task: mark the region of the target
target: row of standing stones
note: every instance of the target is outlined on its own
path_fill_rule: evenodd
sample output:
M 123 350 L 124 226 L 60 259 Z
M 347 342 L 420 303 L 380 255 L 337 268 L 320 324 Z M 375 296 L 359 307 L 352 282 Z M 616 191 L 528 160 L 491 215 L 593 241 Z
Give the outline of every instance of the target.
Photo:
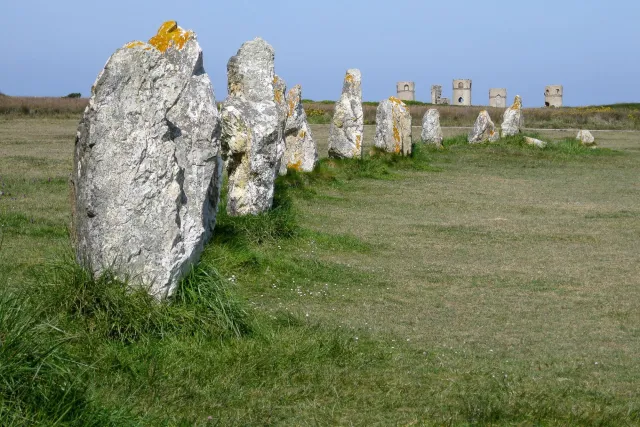
M 220 198 L 223 170 L 228 174 L 227 212 L 233 216 L 259 214 L 272 208 L 275 178 L 291 169 L 306 172 L 314 171 L 318 158 L 317 148 L 303 108 L 301 87 L 297 85 L 287 93 L 285 82 L 274 73 L 274 49 L 260 38 L 245 43 L 228 62 L 228 97 L 217 111 L 212 83 L 203 66 L 202 51 L 193 32 L 182 30 L 175 21 L 167 21 L 148 42 L 137 41 L 126 44 L 112 55 L 94 83 L 90 100 L 78 127 L 71 181 L 73 194 L 72 229 L 78 262 L 98 274 L 111 270 L 129 283 L 144 286 L 159 300 L 173 295 L 179 282 L 198 260 L 213 231 Z M 337 158 L 361 158 L 364 129 L 360 71 L 347 70 L 341 98 L 336 105 L 329 136 L 329 156 Z M 412 145 L 411 116 L 407 105 L 393 97 L 380 103 L 377 112 L 375 146 L 388 152 L 409 156 Z M 438 110 L 432 109 L 424 115 L 422 137 L 424 142 L 441 146 L 443 139 Z M 469 138 L 470 143 L 495 140 L 496 130 L 487 113 L 482 111 Z M 503 134 L 518 133 L 522 125 L 521 105 L 517 96 L 515 104 L 504 113 Z

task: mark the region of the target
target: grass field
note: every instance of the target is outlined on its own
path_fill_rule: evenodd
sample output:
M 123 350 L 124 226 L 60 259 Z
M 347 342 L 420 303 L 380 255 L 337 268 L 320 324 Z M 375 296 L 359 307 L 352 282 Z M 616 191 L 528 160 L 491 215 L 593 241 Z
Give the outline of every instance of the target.
M 370 159 L 363 162 L 324 162 L 311 177 L 294 175 L 280 181 L 277 207 L 271 214 L 239 221 L 222 215 L 201 263 L 170 308 L 149 303 L 143 296 L 122 293 L 118 283 L 89 279 L 69 262 L 69 212 L 68 183 L 77 119 L 0 117 L 0 284 L 6 291 L 0 295 L 0 415 L 4 424 L 151 425 L 421 425 L 445 424 L 640 425 L 640 132 L 593 132 L 601 148 L 587 151 L 565 141 L 543 150 L 523 146 L 516 139 L 486 146 L 467 146 L 459 136 L 465 129 L 446 129 L 445 150 L 420 149 L 412 160 Z M 322 155 L 326 155 L 328 125 L 311 126 Z M 574 132 L 540 131 L 539 136 L 550 141 L 574 137 Z M 374 127 L 365 129 L 365 146 L 372 144 Z

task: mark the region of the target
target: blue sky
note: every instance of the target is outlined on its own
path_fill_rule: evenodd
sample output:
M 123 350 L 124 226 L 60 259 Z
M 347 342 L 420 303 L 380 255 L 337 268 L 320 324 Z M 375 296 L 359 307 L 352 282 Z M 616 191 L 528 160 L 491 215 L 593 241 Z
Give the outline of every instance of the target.
M 360 68 L 363 74 L 363 98 L 370 101 L 380 100 L 394 94 L 397 80 L 415 80 L 418 100 L 429 101 L 431 84 L 443 84 L 443 96 L 451 97 L 452 78 L 469 78 L 473 79 L 473 104 L 486 106 L 490 87 L 507 87 L 509 98 L 520 93 L 526 107 L 542 106 L 544 86 L 548 84 L 564 84 L 565 106 L 640 101 L 640 0 L 474 1 L 380 0 L 264 1 L 235 0 L 189 1 L 66 1 L 0 0 L 4 36 L 0 46 L 0 91 L 15 96 L 59 96 L 78 91 L 87 97 L 91 85 L 111 54 L 128 41 L 151 38 L 163 21 L 174 19 L 184 28 L 195 30 L 204 52 L 205 67 L 212 79 L 218 101 L 226 97 L 226 63 L 244 41 L 261 36 L 274 46 L 276 53 L 276 71 L 289 85 L 302 84 L 305 99 L 335 99 L 339 97 L 344 73 L 347 68 Z

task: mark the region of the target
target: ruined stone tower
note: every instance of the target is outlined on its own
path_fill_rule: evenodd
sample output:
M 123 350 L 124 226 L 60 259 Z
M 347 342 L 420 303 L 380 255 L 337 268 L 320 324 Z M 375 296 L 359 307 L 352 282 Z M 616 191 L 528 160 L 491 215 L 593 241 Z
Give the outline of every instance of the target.
M 545 107 L 563 107 L 563 85 L 550 85 L 545 87 Z
M 431 88 L 431 103 L 435 105 L 439 104 L 442 97 L 442 86 L 440 85 L 432 85 Z
M 493 88 L 489 90 L 489 106 L 492 107 L 502 108 L 506 108 L 507 100 L 506 102 L 507 96 L 507 89 L 503 88 Z
M 472 80 L 468 79 L 454 79 L 453 82 L 453 86 L 452 105 L 470 106 L 472 101 Z
M 402 81 L 397 83 L 397 96 L 400 100 L 407 101 L 415 101 L 415 82 L 410 82 Z

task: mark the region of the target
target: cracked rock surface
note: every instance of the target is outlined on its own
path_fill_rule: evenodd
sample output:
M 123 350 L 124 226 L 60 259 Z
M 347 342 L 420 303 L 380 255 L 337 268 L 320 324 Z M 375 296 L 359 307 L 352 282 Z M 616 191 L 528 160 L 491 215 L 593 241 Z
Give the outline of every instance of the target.
M 228 190 L 227 211 L 229 215 L 238 216 L 261 213 L 270 209 L 273 201 L 275 178 L 280 169 L 280 165 L 284 151 L 284 120 L 286 120 L 286 104 L 284 98 L 284 82 L 274 74 L 274 49 L 260 37 L 243 44 L 236 54 L 228 61 L 228 98 L 223 102 L 221 111 L 222 131 L 221 141 L 228 172 Z
M 288 93 L 286 98 L 288 109 L 285 130 L 285 143 L 286 147 L 283 164 L 284 168 L 289 168 L 303 172 L 309 172 L 313 171 L 318 159 L 317 147 L 312 134 L 302 102 L 302 89 L 300 85 L 295 85 Z
M 496 131 L 495 126 L 490 117 L 489 113 L 485 109 L 479 113 L 472 130 L 468 135 L 468 142 L 471 144 L 487 142 L 494 142 L 498 140 L 500 136 L 498 132 Z
M 394 97 L 391 97 L 379 103 L 376 113 L 376 132 L 374 142 L 375 147 L 389 153 L 400 154 L 406 156 L 411 154 L 412 148 L 412 136 L 411 115 L 408 107 L 399 99 Z
M 73 200 L 73 232 L 78 260 L 98 274 L 110 269 L 133 285 L 144 285 L 157 299 L 173 295 L 180 280 L 198 260 L 215 224 L 221 182 L 222 166 L 219 137 L 220 126 L 211 82 L 203 67 L 202 52 L 194 34 L 183 30 L 173 21 L 168 21 L 148 43 L 132 42 L 117 50 L 110 58 L 94 84 L 91 98 L 77 130 L 72 178 Z
M 512 106 L 506 109 L 503 115 L 503 122 L 501 128 L 502 132 L 502 136 L 512 136 L 516 135 L 520 133 L 524 123 L 522 112 L 522 103 L 521 99 L 519 95 L 517 95 L 514 100 Z
M 361 158 L 364 127 L 362 103 L 361 72 L 357 69 L 349 69 L 346 74 L 341 97 L 335 106 L 334 114 L 330 128 L 328 153 L 330 157 L 337 158 Z

